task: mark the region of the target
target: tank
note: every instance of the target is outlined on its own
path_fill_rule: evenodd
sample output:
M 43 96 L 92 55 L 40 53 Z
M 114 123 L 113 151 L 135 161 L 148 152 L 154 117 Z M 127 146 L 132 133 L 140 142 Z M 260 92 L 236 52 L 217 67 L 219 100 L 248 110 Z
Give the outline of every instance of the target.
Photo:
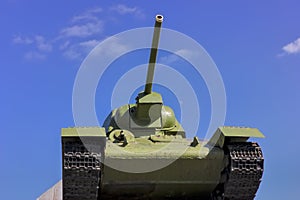
M 63 128 L 61 133 L 62 139 L 62 154 L 63 200 L 88 200 L 111 199 L 196 199 L 219 200 L 250 200 L 254 199 L 262 178 L 264 160 L 261 148 L 256 142 L 250 142 L 248 138 L 264 138 L 263 134 L 256 128 L 224 126 L 217 129 L 212 137 L 207 142 L 196 137 L 187 139 L 183 128 L 176 118 L 172 109 L 164 104 L 161 94 L 152 91 L 152 86 L 159 40 L 161 26 L 163 19 L 163 15 L 156 15 L 154 31 L 146 80 L 144 91 L 140 92 L 136 98 L 136 104 L 128 104 L 112 110 L 101 127 L 83 127 Z

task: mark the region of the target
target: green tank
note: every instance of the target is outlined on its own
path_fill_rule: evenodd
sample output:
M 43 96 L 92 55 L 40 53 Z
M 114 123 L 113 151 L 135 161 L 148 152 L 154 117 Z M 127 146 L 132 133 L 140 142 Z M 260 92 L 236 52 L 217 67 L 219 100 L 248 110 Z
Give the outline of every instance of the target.
M 196 137 L 188 139 L 183 128 L 176 118 L 172 109 L 164 104 L 161 94 L 152 91 L 152 86 L 161 25 L 164 17 L 158 14 L 156 18 L 150 57 L 145 88 L 136 98 L 136 104 L 128 104 L 114 110 L 108 115 L 102 127 L 78 127 L 62 129 L 62 152 L 63 200 L 88 200 L 111 199 L 181 199 L 234 200 L 250 200 L 254 199 L 262 178 L 264 160 L 261 149 L 257 143 L 248 141 L 251 136 L 261 138 L 265 136 L 256 128 L 238 127 L 219 127 L 211 138 L 207 141 L 203 141 Z

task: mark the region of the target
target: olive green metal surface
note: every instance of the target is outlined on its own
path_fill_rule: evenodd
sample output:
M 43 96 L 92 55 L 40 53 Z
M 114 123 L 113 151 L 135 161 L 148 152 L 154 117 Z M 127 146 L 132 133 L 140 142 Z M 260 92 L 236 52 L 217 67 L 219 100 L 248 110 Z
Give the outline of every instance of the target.
M 61 133 L 62 139 L 63 163 L 63 200 L 81 200 L 118 199 L 144 199 L 176 198 L 183 199 L 187 197 L 196 197 L 201 199 L 222 200 L 250 200 L 254 198 L 260 183 L 263 171 L 263 157 L 259 144 L 248 142 L 248 138 L 264 138 L 263 134 L 256 128 L 236 127 L 219 127 L 209 141 L 203 141 L 196 137 L 187 139 L 186 134 L 171 108 L 163 104 L 163 99 L 160 94 L 152 91 L 152 86 L 162 20 L 162 16 L 157 14 L 156 19 L 145 87 L 146 88 L 137 95 L 135 104 L 127 104 L 111 111 L 105 120 L 102 127 L 87 127 L 63 128 Z

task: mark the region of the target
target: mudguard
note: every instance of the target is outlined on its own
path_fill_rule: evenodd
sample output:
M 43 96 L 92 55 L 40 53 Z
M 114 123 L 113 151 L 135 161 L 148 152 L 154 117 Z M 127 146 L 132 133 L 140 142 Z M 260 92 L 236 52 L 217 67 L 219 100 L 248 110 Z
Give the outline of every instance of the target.
M 219 127 L 212 137 L 211 138 L 208 143 L 210 145 L 218 147 L 223 148 L 225 142 L 245 142 L 251 137 L 262 138 L 266 137 L 256 128 L 242 127 L 223 126 L 225 127 Z

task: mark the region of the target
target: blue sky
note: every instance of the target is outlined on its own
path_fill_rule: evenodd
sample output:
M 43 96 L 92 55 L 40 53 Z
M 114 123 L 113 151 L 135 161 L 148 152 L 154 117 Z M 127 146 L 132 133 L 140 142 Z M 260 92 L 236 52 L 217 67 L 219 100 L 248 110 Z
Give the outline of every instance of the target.
M 68 0 L 64 1 L 10 0 L 3 0 L 0 9 L 1 34 L 0 41 L 0 90 L 1 94 L 0 103 L 1 107 L 0 118 L 1 125 L 0 156 L 0 187 L 1 199 L 21 200 L 33 200 L 61 178 L 60 128 L 74 126 L 72 111 L 72 90 L 76 75 L 81 63 L 92 48 L 107 37 L 129 29 L 154 25 L 153 17 L 159 12 L 166 17 L 163 26 L 183 33 L 191 37 L 203 46 L 215 62 L 222 76 L 226 90 L 227 102 L 226 125 L 250 126 L 259 128 L 267 137 L 258 140 L 263 149 L 265 160 L 265 173 L 256 199 L 297 199 L 299 190 L 300 164 L 298 149 L 300 137 L 298 133 L 300 106 L 299 80 L 300 66 L 300 27 L 297 22 L 300 17 L 299 8 L 300 4 L 297 0 L 277 1 L 161 1 L 98 1 Z M 124 56 L 114 63 L 115 67 L 122 64 L 122 68 L 111 67 L 107 72 L 108 78 L 104 78 L 98 88 L 96 99 L 109 93 L 110 84 L 116 82 L 118 78 L 113 78 L 114 73 L 119 77 L 133 65 L 141 64 L 148 61 L 148 50 L 128 54 L 127 60 Z M 203 97 L 201 113 L 204 131 L 209 117 L 209 99 L 205 85 L 199 91 Z M 100 122 L 109 113 L 108 100 L 99 100 L 95 107 L 102 112 L 97 113 Z M 166 103 L 175 107 L 175 113 L 180 114 L 178 101 L 172 101 L 172 94 L 165 87 L 155 87 L 160 91 L 167 93 Z M 183 60 L 173 65 L 189 66 Z M 169 55 L 160 52 L 160 57 Z M 190 74 L 182 69 L 182 74 Z

